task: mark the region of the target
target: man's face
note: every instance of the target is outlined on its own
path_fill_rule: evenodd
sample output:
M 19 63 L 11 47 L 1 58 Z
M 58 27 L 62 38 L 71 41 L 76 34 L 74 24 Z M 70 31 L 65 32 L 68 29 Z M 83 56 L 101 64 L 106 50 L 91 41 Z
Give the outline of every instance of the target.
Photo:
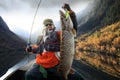
M 51 24 L 45 24 L 46 29 L 49 30 L 53 30 L 54 28 L 53 24 L 49 23 Z
M 44 31 L 43 30 L 44 34 L 44 35 L 48 35 L 52 32 L 53 32 L 55 27 L 53 26 L 55 25 L 48 23 L 50 24 L 45 24 Z

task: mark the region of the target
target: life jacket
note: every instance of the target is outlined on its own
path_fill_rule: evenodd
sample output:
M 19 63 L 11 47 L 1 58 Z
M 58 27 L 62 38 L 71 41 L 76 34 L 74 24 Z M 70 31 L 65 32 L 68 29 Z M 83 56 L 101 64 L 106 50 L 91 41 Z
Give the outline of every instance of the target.
M 38 64 L 44 67 L 45 68 L 51 68 L 57 65 L 58 65 L 59 61 L 55 54 L 55 52 L 51 52 L 47 51 L 49 52 L 43 52 L 42 55 L 38 54 L 36 56 L 36 64 Z
M 44 47 L 46 51 L 49 51 L 56 52 L 60 51 L 60 39 L 58 35 L 57 31 L 55 31 L 51 33 L 46 39 L 44 43 Z
M 60 42 L 60 36 L 61 32 L 60 31 L 56 31 L 54 32 L 49 36 L 48 37 L 45 41 L 44 43 L 44 47 L 47 47 L 47 48 L 44 48 L 49 51 L 43 52 L 41 54 L 37 54 L 36 59 L 36 64 L 38 64 L 44 67 L 45 68 L 49 68 L 53 67 L 59 63 L 59 61 L 55 54 L 57 53 L 55 51 L 57 50 L 52 51 L 51 50 L 53 50 L 53 48 L 50 50 L 50 46 L 49 49 L 48 46 L 54 45 L 55 46 L 61 45 L 59 44 Z M 60 47 L 61 46 L 59 46 L 59 47 Z M 58 50 L 59 52 L 59 49 Z

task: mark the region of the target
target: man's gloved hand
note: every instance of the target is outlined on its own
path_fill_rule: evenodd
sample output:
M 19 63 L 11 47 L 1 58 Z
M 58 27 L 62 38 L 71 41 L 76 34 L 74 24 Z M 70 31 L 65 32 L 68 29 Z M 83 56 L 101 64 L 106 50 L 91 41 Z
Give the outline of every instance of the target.
M 36 53 L 38 49 L 38 46 L 35 44 L 27 46 L 26 51 L 27 52 L 31 52 Z
M 32 52 L 32 47 L 31 46 L 27 46 L 26 51 L 27 52 Z

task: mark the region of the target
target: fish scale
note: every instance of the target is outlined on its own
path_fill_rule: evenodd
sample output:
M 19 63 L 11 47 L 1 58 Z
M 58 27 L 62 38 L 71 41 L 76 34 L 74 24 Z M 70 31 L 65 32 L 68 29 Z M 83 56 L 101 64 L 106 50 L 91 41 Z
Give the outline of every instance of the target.
M 67 74 L 68 75 L 71 68 L 75 52 L 74 49 L 75 48 L 74 45 L 74 37 L 75 35 L 73 31 L 73 25 L 71 20 L 69 16 L 68 20 L 66 20 L 65 15 L 61 10 L 60 12 L 60 18 L 62 31 L 61 36 L 60 49 L 61 47 L 60 52 L 60 57 L 61 55 L 60 59 L 60 63 L 58 68 L 58 72 L 62 75 L 63 79 L 64 80 L 68 80 Z

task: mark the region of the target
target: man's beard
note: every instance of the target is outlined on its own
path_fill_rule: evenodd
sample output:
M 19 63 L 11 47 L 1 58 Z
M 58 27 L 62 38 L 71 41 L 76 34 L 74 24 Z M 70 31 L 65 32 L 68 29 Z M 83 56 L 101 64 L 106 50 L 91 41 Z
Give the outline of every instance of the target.
M 44 30 L 44 34 L 43 32 L 44 36 L 47 36 L 51 34 L 54 30 L 52 29 L 50 30 Z

